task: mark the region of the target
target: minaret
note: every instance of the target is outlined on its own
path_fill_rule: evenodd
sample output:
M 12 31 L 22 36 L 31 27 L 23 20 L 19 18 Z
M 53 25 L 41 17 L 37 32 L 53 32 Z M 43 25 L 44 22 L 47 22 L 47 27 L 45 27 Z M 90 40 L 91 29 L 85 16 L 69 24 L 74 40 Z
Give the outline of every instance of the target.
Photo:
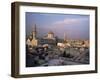
M 33 28 L 33 33 L 32 31 L 33 37 L 33 39 L 36 39 L 37 35 L 36 24 L 35 25 Z
M 64 33 L 64 40 L 66 43 L 66 33 Z
M 36 23 L 34 29 L 36 34 L 37 34 Z
M 33 35 L 32 39 L 33 38 L 31 42 L 32 46 L 37 46 L 38 45 L 37 32 L 36 27 L 36 23 L 35 26 L 33 28 L 32 37 Z

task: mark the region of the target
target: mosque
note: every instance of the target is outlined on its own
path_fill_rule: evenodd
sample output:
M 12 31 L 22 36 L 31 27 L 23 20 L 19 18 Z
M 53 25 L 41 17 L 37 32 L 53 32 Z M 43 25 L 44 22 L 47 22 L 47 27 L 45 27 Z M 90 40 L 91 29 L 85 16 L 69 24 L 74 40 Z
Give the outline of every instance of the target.
M 35 25 L 33 30 L 30 35 L 29 35 L 27 40 L 26 43 L 28 46 L 33 46 L 31 47 L 36 46 L 38 45 L 37 33 L 36 26 L 37 25 Z
M 29 46 L 33 46 L 31 47 L 37 46 L 41 44 L 41 45 L 46 44 L 50 44 L 55 45 L 56 43 L 56 39 L 54 33 L 51 31 L 47 32 L 49 33 L 41 39 L 38 38 L 37 34 L 37 30 L 36 25 L 35 25 L 32 32 L 31 33 L 28 37 L 26 41 L 26 44 Z
M 44 37 L 44 39 L 48 39 L 55 40 L 55 37 L 53 32 L 51 31 L 47 32 L 49 33 Z

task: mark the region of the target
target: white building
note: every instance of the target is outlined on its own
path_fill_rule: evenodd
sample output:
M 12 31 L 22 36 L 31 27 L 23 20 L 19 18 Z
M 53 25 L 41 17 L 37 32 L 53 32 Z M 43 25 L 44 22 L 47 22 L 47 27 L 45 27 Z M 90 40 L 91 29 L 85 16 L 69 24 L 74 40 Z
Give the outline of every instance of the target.
M 44 39 L 50 39 L 55 40 L 54 33 L 51 31 L 49 31 L 47 35 L 47 36 L 44 37 Z

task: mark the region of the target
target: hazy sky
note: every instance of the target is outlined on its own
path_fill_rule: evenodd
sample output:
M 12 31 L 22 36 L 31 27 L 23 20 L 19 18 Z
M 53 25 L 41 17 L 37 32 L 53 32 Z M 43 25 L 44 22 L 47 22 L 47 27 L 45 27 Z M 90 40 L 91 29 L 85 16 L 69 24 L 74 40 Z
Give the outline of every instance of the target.
M 84 15 L 68 14 L 58 14 L 40 13 L 26 12 L 26 34 L 29 35 L 32 31 L 36 23 L 37 29 L 37 35 L 38 37 L 42 37 L 46 35 L 48 35 L 46 34 L 50 31 L 53 31 L 56 37 L 57 35 L 59 38 L 63 38 L 64 37 L 64 33 L 65 33 L 68 39 L 89 39 L 89 25 L 90 27 L 89 23 L 90 19 L 89 21 L 89 15 Z

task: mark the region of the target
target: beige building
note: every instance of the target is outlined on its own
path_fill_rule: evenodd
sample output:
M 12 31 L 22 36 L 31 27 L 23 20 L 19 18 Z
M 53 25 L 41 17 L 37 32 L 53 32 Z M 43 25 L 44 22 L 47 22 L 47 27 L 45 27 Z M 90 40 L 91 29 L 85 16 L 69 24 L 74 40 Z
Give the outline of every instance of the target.
M 32 46 L 33 47 L 38 45 L 38 40 L 36 39 L 31 39 L 33 40 L 27 39 L 26 43 L 28 46 Z
M 31 42 L 32 46 L 37 46 L 38 44 L 38 40 L 37 39 L 33 39 Z
M 54 33 L 51 31 L 49 31 L 47 35 L 47 36 L 44 37 L 44 39 L 51 39 L 55 40 Z
M 32 35 L 30 36 L 29 37 L 26 42 L 26 44 L 29 46 L 33 46 L 31 47 L 39 45 L 38 44 L 37 35 L 36 26 L 36 24 L 32 32 Z
M 48 32 L 47 38 L 52 39 L 54 38 L 54 33 L 50 31 L 51 32 Z

